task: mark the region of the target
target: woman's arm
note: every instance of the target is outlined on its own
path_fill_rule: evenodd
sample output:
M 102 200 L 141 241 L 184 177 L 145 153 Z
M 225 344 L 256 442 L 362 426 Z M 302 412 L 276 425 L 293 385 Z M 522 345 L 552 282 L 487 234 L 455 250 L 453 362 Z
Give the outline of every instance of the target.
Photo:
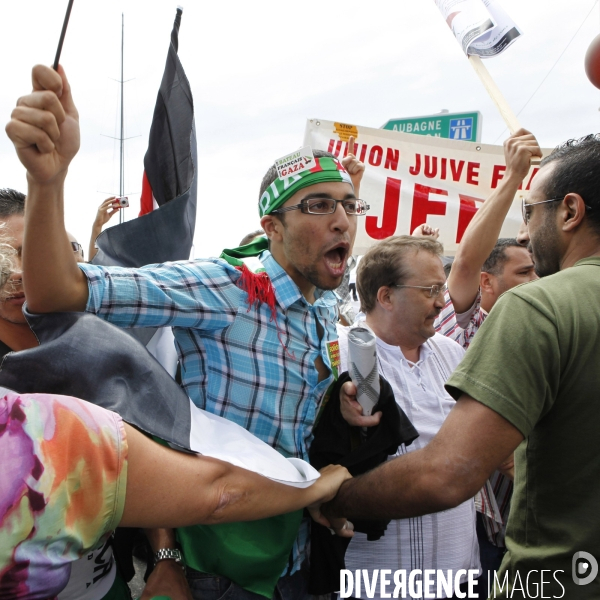
M 320 504 L 333 498 L 343 482 L 351 477 L 346 468 L 332 464 L 321 471 L 321 477 L 309 488 L 300 488 L 278 483 L 252 472 L 213 458 L 182 453 L 159 445 L 129 425 L 125 424 L 128 446 L 128 469 L 125 507 L 120 526 L 153 528 L 179 527 L 196 524 L 214 524 L 227 522 L 255 520 L 286 513 L 308 506 L 319 522 L 328 526 L 327 520 L 321 516 L 318 508 Z M 343 529 L 342 535 L 351 535 L 351 530 Z

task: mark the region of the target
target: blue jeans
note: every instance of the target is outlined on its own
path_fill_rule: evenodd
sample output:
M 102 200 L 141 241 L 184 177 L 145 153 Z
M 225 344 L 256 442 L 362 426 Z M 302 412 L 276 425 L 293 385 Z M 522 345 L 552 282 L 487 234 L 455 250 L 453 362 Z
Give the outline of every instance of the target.
M 265 600 L 264 596 L 246 590 L 225 577 L 207 574 L 196 571 L 188 567 L 186 573 L 189 586 L 194 600 Z M 274 593 L 273 600 L 311 600 L 307 590 L 308 582 L 307 572 L 304 568 L 291 575 L 286 576 L 279 579 Z

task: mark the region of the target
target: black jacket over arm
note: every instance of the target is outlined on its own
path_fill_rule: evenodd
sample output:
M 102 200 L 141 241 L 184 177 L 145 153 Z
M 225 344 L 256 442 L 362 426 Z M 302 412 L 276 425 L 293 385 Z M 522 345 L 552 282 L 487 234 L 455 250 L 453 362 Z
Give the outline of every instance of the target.
M 380 398 L 372 412 L 382 411 L 382 417 L 378 426 L 367 428 L 365 435 L 362 428 L 351 426 L 345 421 L 341 413 L 339 396 L 342 385 L 351 379 L 345 371 L 335 383 L 328 400 L 313 431 L 314 437 L 309 453 L 310 462 L 318 470 L 330 464 L 342 464 L 355 476 L 371 470 L 386 461 L 389 455 L 396 453 L 399 445 L 412 443 L 419 435 L 406 415 L 396 402 L 391 385 L 380 375 Z M 314 594 L 324 594 L 339 590 L 339 570 L 345 568 L 344 555 L 350 540 L 333 535 L 326 527 L 312 522 L 311 536 L 310 575 L 309 593 Z M 354 522 L 355 531 L 366 533 L 368 540 L 376 540 L 383 536 L 389 521 L 373 520 L 358 520 Z

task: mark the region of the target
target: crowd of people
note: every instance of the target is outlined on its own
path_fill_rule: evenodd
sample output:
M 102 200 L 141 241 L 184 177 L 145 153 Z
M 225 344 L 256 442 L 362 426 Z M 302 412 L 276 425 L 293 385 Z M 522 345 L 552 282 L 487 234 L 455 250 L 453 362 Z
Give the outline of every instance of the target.
M 600 469 L 597 348 L 600 320 L 596 307 L 600 289 L 600 138 L 592 135 L 563 145 L 544 158 L 523 206 L 523 224 L 516 238 L 498 238 L 518 188 L 541 152 L 534 135 L 522 129 L 505 142 L 506 175 L 469 223 L 447 275 L 437 231 L 424 224 L 410 236 L 394 236 L 374 244 L 360 260 L 349 292 L 348 275 L 358 221 L 369 208 L 359 195 L 364 166 L 351 152 L 341 162 L 328 152 L 314 151 L 315 168 L 285 178 L 271 165 L 261 183 L 258 204 L 261 227 L 218 258 L 151 265 L 136 269 L 97 266 L 84 261 L 83 247 L 65 230 L 63 196 L 69 164 L 79 149 L 78 116 L 64 70 L 34 66 L 32 93 L 19 99 L 6 130 L 27 173 L 28 191 L 0 190 L 0 342 L 3 355 L 25 352 L 40 345 L 27 320 L 36 314 L 86 312 L 121 328 L 164 327 L 173 329 L 182 388 L 195 406 L 239 425 L 286 458 L 317 461 L 311 447 L 349 446 L 308 488 L 287 485 L 220 460 L 167 447 L 121 415 L 76 397 L 3 390 L 0 405 L 0 598 L 110 600 L 131 598 L 111 541 L 116 527 L 143 527 L 153 559 L 142 598 L 253 600 L 327 598 L 340 589 L 340 572 L 419 571 L 417 597 L 532 597 L 533 582 L 543 597 L 597 598 L 600 592 L 598 571 L 586 586 L 577 580 L 574 555 L 582 550 L 600 558 L 596 482 Z M 355 384 L 345 378 L 349 330 L 358 323 L 376 336 L 377 368 L 384 384 L 373 415 L 364 415 Z M 117 209 L 109 198 L 100 205 L 87 258 L 94 256 L 94 239 Z M 334 290 L 357 294 L 361 308 L 354 324 L 349 321 Z M 356 584 L 351 593 L 355 598 L 390 597 Z M 458 573 L 454 589 L 442 581 L 447 573 Z

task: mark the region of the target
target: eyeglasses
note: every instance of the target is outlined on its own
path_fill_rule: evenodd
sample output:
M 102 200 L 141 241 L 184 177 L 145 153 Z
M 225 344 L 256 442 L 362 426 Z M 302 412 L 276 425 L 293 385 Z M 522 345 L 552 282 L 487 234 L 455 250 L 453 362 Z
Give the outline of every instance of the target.
M 560 198 L 555 198 L 537 202 L 526 203 L 524 197 L 522 200 L 522 214 L 525 224 L 528 224 L 531 216 L 527 209 L 531 206 L 538 204 L 540 204 L 563 200 L 564 196 Z M 585 209 L 590 211 L 592 208 L 591 206 L 584 203 Z
M 440 285 L 424 286 L 417 286 L 407 285 L 393 284 L 388 287 L 405 288 L 411 288 L 427 290 L 429 292 L 428 295 L 431 298 L 436 298 L 444 294 L 447 290 L 447 284 Z
M 531 216 L 529 210 L 528 212 L 528 207 L 535 205 L 563 200 L 563 196 L 559 198 L 555 198 L 537 202 L 526 203 L 524 197 L 522 200 L 522 214 L 525 224 L 528 224 Z
M 84 256 L 83 247 L 77 242 L 70 242 L 72 248 L 74 252 L 78 253 L 82 253 L 81 254 L 83 258 L 83 254 Z
M 354 216 L 361 216 L 366 214 L 370 207 L 365 201 L 353 198 L 349 199 L 340 200 L 324 197 L 314 197 L 303 200 L 300 204 L 274 210 L 270 214 L 277 214 L 299 209 L 306 214 L 324 215 L 333 214 L 336 210 L 338 203 L 341 203 L 347 215 Z

